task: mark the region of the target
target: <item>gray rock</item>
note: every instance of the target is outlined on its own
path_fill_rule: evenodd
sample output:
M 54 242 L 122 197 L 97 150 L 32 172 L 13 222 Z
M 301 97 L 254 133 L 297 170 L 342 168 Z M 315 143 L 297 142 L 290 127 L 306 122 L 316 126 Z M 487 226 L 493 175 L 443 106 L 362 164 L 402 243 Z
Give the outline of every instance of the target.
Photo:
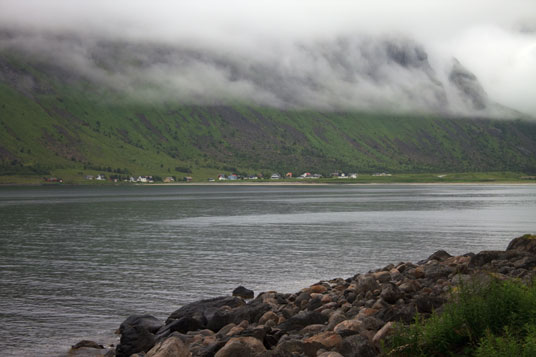
M 116 348 L 116 357 L 127 357 L 135 353 L 142 352 L 146 352 L 150 350 L 154 345 L 156 341 L 155 335 L 149 332 L 147 329 L 140 325 L 136 325 L 132 326 L 128 325 L 122 329 L 121 335 L 120 342 Z
M 394 304 L 402 295 L 400 290 L 399 289 L 395 284 L 390 283 L 388 284 L 384 284 L 382 288 L 382 290 L 380 296 L 384 301 L 390 304 Z
M 415 301 L 417 309 L 419 313 L 429 313 L 433 312 L 433 310 L 438 308 L 443 305 L 446 301 L 446 299 L 440 297 L 426 296 L 418 296 Z
M 328 321 L 328 316 L 316 311 L 308 312 L 302 311 L 281 324 L 277 327 L 281 330 L 284 331 L 300 330 L 304 327 L 313 324 L 323 324 Z
M 100 349 L 104 349 L 104 346 L 101 345 L 94 341 L 86 340 L 81 340 L 81 341 L 77 343 L 71 347 L 72 349 L 89 348 Z
M 346 357 L 373 357 L 378 355 L 378 351 L 370 341 L 366 338 L 360 335 L 353 335 L 347 337 L 343 339 L 343 342 L 339 352 Z
M 437 279 L 446 277 L 453 272 L 454 272 L 454 269 L 450 267 L 444 265 L 438 264 L 427 264 L 423 266 L 424 268 L 424 273 L 426 278 L 429 279 Z
M 120 324 L 119 331 L 121 334 L 125 328 L 129 326 L 137 326 L 141 327 L 145 329 L 151 333 L 155 333 L 164 325 L 161 321 L 155 317 L 151 315 L 131 315 L 125 320 Z
M 324 346 L 317 342 L 305 342 L 301 340 L 295 339 L 288 339 L 281 342 L 275 347 L 273 356 L 299 356 L 303 355 L 309 357 L 316 357 L 319 350 L 324 348 Z
M 254 296 L 254 291 L 246 288 L 242 286 L 239 286 L 233 290 L 232 295 L 240 297 L 244 299 L 252 299 Z
M 429 256 L 427 260 L 435 260 L 441 262 L 453 256 L 443 250 L 439 250 Z
M 520 237 L 513 239 L 509 244 L 506 249 L 507 251 L 516 250 L 529 253 L 536 254 L 536 235 L 527 234 Z
M 365 276 L 367 277 L 361 277 L 358 282 L 357 288 L 359 293 L 360 292 L 371 292 L 375 290 L 380 288 L 380 286 L 374 278 L 370 276 Z
M 223 297 L 219 297 L 197 301 L 184 306 L 179 309 L 175 311 L 170 315 L 166 321 L 166 324 L 169 324 L 172 320 L 176 320 L 185 317 L 191 317 L 198 320 L 202 325 L 206 325 L 206 319 L 204 315 L 206 310 L 215 308 L 218 309 L 225 306 L 229 306 L 230 308 L 234 308 L 240 306 L 245 305 L 245 303 L 242 299 L 235 297 L 230 297 L 227 296 Z

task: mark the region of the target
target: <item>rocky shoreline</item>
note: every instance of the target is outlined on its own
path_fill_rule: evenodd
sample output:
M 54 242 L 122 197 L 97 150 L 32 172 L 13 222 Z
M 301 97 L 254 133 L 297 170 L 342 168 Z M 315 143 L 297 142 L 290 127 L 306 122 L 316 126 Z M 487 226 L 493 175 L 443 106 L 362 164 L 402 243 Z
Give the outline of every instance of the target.
M 517 278 L 529 283 L 536 274 L 536 235 L 525 235 L 511 241 L 505 251 L 485 251 L 453 256 L 442 250 L 417 263 L 403 262 L 345 279 L 340 278 L 319 282 L 292 294 L 284 294 L 273 291 L 260 293 L 255 298 L 253 291 L 240 287 L 229 296 L 197 301 L 182 307 L 171 314 L 165 322 L 149 315 L 132 315 L 119 326 L 120 344 L 104 346 L 92 341 L 82 341 L 70 349 L 69 356 L 144 356 L 148 357 L 195 356 L 235 357 L 246 356 L 278 357 L 295 356 L 327 357 L 350 356 L 376 356 L 380 354 L 380 344 L 390 335 L 395 322 L 411 323 L 417 313 L 424 317 L 441 308 L 456 285 L 472 279 L 484 279 L 490 276 L 501 279 Z

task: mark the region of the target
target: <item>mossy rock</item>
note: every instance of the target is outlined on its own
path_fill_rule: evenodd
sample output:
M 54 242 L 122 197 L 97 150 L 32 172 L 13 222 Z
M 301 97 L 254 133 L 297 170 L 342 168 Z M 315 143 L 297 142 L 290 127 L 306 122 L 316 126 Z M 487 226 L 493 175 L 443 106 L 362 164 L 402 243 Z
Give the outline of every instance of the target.
M 514 239 L 509 243 L 509 244 L 506 250 L 508 251 L 512 250 L 516 250 L 536 254 L 536 235 L 530 234 L 526 234 L 522 236 Z

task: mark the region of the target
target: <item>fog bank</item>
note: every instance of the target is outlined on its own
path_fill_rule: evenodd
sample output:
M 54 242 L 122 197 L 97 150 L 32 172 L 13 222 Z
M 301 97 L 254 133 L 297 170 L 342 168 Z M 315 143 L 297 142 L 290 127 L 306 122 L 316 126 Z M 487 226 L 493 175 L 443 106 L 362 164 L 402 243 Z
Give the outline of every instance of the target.
M 329 110 L 359 109 L 436 112 L 452 114 L 496 116 L 504 115 L 499 105 L 536 115 L 536 42 L 536 2 L 527 0 L 501 1 L 377 1 L 373 4 L 363 1 L 211 1 L 185 2 L 163 1 L 81 1 L 77 0 L 19 1 L 5 0 L 0 3 L 0 49 L 21 51 L 58 65 L 79 75 L 145 100 L 168 99 L 186 103 L 213 104 L 237 101 L 288 108 L 315 108 Z

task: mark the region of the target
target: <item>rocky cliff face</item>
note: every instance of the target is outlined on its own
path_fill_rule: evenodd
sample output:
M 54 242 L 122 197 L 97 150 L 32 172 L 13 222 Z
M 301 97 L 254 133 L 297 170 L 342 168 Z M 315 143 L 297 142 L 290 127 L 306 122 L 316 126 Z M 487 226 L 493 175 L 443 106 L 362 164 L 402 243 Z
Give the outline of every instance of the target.
M 483 110 L 487 108 L 489 104 L 487 95 L 476 76 L 465 68 L 458 60 L 454 59 L 453 62 L 452 68 L 449 74 L 449 81 L 452 83 L 459 93 L 466 105 L 475 110 Z

